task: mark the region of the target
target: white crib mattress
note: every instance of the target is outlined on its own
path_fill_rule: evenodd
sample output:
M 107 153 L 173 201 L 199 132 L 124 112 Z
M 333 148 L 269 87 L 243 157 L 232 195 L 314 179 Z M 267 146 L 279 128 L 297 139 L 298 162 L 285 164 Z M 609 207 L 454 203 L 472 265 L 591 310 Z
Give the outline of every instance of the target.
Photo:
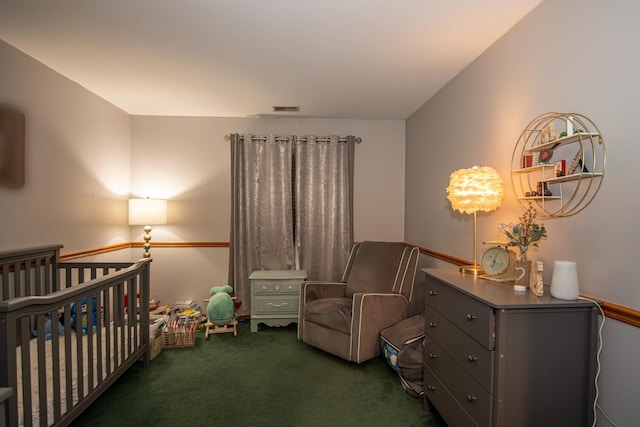
M 104 330 L 101 338 L 102 360 L 102 367 L 97 367 L 97 334 L 92 334 L 93 354 L 93 388 L 97 387 L 98 372 L 102 372 L 102 381 L 107 377 L 106 371 L 107 363 L 110 363 L 110 373 L 117 368 L 114 359 L 114 335 L 118 346 L 118 354 L 122 351 L 120 336 L 122 328 L 111 327 L 110 354 L 106 355 L 106 345 L 107 337 Z M 38 364 L 38 352 L 36 339 L 32 339 L 30 343 L 31 375 L 31 397 L 33 425 L 40 425 L 40 403 L 38 377 L 39 373 Z M 46 386 L 47 408 L 47 426 L 53 425 L 54 409 L 53 386 L 53 378 L 52 341 L 45 341 L 46 357 Z M 66 373 L 64 341 L 64 337 L 59 337 L 60 393 L 60 413 L 65 413 L 67 400 L 66 385 Z M 20 427 L 24 425 L 23 404 L 23 387 L 21 353 L 21 346 L 16 349 L 18 377 L 17 381 L 18 415 Z M 73 404 L 78 403 L 78 390 L 77 341 L 75 331 L 71 336 L 72 374 L 73 383 L 72 392 Z M 88 334 L 82 337 L 83 373 L 83 384 L 82 397 L 88 396 L 90 390 L 88 368 Z M 125 334 L 124 351 L 128 355 L 128 340 Z M 132 328 L 130 336 L 134 333 Z M 120 361 L 119 366 L 124 362 Z

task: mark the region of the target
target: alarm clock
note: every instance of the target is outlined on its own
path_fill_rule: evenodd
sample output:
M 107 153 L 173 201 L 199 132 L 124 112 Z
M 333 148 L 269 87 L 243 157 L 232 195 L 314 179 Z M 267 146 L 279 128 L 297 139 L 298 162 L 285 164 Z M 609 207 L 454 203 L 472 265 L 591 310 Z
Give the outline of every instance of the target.
M 516 255 L 514 251 L 512 251 L 507 248 L 499 246 L 493 246 L 484 251 L 480 260 L 480 265 L 485 274 L 486 278 L 503 281 L 514 280 Z

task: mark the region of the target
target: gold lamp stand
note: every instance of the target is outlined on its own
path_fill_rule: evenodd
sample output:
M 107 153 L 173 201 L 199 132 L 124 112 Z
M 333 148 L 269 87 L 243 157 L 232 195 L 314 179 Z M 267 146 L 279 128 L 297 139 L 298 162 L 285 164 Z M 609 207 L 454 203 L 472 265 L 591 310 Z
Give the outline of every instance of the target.
M 478 275 L 484 274 L 484 273 L 480 266 L 477 262 L 477 214 L 475 210 L 473 213 L 473 264 L 469 265 L 461 266 L 460 271 L 465 274 L 469 274 Z
M 151 234 L 150 233 L 152 229 L 152 227 L 148 224 L 143 227 L 144 233 L 143 238 L 145 243 L 144 243 L 143 247 L 144 249 L 143 258 L 148 258 L 150 257 L 150 253 L 149 251 L 151 246 L 150 242 L 151 238 Z
M 129 199 L 129 225 L 143 225 L 144 234 L 143 236 L 144 242 L 143 247 L 144 249 L 143 258 L 150 258 L 151 236 L 151 224 L 160 225 L 167 223 L 167 201 L 163 199 L 155 199 L 145 198 L 143 199 Z

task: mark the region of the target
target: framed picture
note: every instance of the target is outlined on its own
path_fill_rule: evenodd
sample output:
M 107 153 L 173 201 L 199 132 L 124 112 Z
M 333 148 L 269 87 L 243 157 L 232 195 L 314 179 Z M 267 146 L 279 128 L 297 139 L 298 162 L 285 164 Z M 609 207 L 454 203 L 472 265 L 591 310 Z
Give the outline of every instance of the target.
M 551 149 L 544 149 L 539 152 L 539 164 L 548 164 L 550 159 L 551 158 L 553 153 Z
M 563 160 L 559 160 L 555 162 L 554 163 L 554 171 L 555 177 L 560 177 L 565 176 L 566 172 L 566 162 L 563 158 Z
M 20 188 L 24 186 L 25 178 L 25 118 L 23 113 L 11 107 L 4 105 L 0 105 L 0 185 L 12 188 Z

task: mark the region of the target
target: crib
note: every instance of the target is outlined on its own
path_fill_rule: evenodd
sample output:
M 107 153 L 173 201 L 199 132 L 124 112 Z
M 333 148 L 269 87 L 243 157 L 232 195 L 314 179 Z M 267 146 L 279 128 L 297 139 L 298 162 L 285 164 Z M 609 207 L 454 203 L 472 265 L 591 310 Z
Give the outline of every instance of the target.
M 60 262 L 60 244 L 0 253 L 0 376 L 0 387 L 14 390 L 6 405 L 6 420 L 0 420 L 0 424 L 32 426 L 68 425 L 123 373 L 139 360 L 145 368 L 149 365 L 149 319 L 148 312 L 150 260 L 144 259 L 137 262 L 116 263 Z

